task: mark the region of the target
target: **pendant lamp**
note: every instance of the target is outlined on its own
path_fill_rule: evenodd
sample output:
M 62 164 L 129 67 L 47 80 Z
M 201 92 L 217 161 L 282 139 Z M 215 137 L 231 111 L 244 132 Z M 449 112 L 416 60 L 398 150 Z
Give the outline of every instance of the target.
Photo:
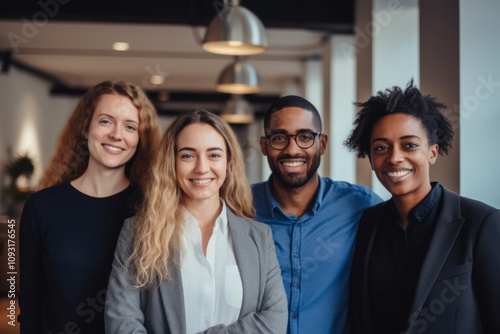
M 253 94 L 261 92 L 260 79 L 255 67 L 247 60 L 236 56 L 234 62 L 225 67 L 219 76 L 217 83 L 216 90 L 220 92 L 232 94 Z
M 257 16 L 247 9 L 239 5 L 239 0 L 225 0 L 223 9 L 217 16 L 213 18 L 207 29 L 202 43 L 202 47 L 205 51 L 218 54 L 231 55 L 252 55 L 261 53 L 266 51 L 268 46 L 268 42 L 265 28 Z
M 246 124 L 254 122 L 254 116 L 253 109 L 249 103 L 240 95 L 232 95 L 226 104 L 224 109 L 220 115 L 220 117 L 230 124 Z

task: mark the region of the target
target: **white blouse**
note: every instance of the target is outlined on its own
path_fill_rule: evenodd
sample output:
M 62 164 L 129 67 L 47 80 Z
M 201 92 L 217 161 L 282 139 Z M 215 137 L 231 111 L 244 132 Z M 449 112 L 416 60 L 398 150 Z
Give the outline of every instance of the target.
M 187 219 L 183 235 L 183 244 L 184 250 L 181 261 L 181 268 L 186 320 L 186 333 L 190 334 L 200 332 L 219 324 L 228 325 L 238 320 L 243 300 L 243 286 L 234 254 L 232 242 L 228 229 L 226 202 L 222 200 L 222 210 L 215 223 L 213 231 L 208 243 L 205 258 L 201 246 L 201 233 L 197 221 L 191 214 L 187 213 Z

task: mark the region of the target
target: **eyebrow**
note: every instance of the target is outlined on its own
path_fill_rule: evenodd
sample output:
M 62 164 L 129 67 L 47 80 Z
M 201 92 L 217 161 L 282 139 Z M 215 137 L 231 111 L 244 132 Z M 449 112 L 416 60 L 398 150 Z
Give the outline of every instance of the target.
M 192 147 L 183 147 L 178 150 L 178 152 L 183 151 L 189 151 L 196 152 L 196 149 Z M 225 151 L 222 148 L 218 147 L 211 147 L 206 150 L 207 151 Z
M 398 139 L 410 139 L 415 138 L 421 140 L 421 138 L 419 136 L 415 135 L 404 135 L 406 136 L 402 136 Z M 386 142 L 390 140 L 388 139 L 383 137 L 379 137 L 372 140 L 372 143 L 376 141 L 382 141 Z
M 283 133 L 288 134 L 288 132 L 287 130 L 278 128 L 279 129 L 274 129 L 270 131 L 270 134 L 279 134 Z M 308 128 L 305 128 L 301 129 L 297 129 L 295 132 L 296 134 L 304 132 L 318 132 L 316 131 Z
M 104 116 L 114 119 L 116 118 L 111 115 L 106 113 L 101 113 L 97 114 L 97 117 L 102 116 Z M 125 122 L 129 122 L 139 124 L 139 122 L 138 121 L 129 119 L 130 120 L 125 120 Z

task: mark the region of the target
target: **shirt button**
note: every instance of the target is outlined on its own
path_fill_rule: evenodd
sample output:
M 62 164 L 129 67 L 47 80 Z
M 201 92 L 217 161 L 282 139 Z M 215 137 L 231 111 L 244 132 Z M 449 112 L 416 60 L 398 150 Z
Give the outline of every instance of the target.
M 293 319 L 297 319 L 298 316 L 297 313 L 293 314 L 292 317 Z
M 296 252 L 294 255 L 295 258 L 298 258 L 299 256 L 300 255 Z
M 295 288 L 299 289 L 300 288 L 300 284 L 296 284 L 295 287 Z

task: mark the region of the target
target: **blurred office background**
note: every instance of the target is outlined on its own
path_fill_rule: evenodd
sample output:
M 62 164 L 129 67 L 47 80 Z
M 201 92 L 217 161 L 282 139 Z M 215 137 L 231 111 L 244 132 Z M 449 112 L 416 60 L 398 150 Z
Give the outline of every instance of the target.
M 412 77 L 424 93 L 434 95 L 446 103 L 457 134 L 452 154 L 439 160 L 432 177 L 461 194 L 500 207 L 499 178 L 496 172 L 499 160 L 494 138 L 500 119 L 500 41 L 498 37 L 500 4 L 497 0 L 431 1 L 402 0 L 310 1 L 242 1 L 240 6 L 249 10 L 265 27 L 267 47 L 263 53 L 246 56 L 221 55 L 205 51 L 202 46 L 207 27 L 212 20 L 223 21 L 224 6 L 237 5 L 238 1 L 208 0 L 172 1 L 146 0 L 134 3 L 69 0 L 12 1 L 2 5 L 0 12 L 0 166 L 4 166 L 16 157 L 27 155 L 33 160 L 34 170 L 30 178 L 20 177 L 17 181 L 21 187 L 33 187 L 50 159 L 58 133 L 84 90 L 102 80 L 124 80 L 141 85 L 148 91 L 158 110 L 164 129 L 175 116 L 187 109 L 204 108 L 219 113 L 239 113 L 252 116 L 234 126 L 246 154 L 249 179 L 253 182 L 267 179 L 269 171 L 258 147 L 263 112 L 275 98 L 288 94 L 302 95 L 313 102 L 323 114 L 326 132 L 330 135 L 329 150 L 323 159 L 321 174 L 335 179 L 364 184 L 373 188 L 383 196 L 388 196 L 371 173 L 366 159 L 359 161 L 341 145 L 350 131 L 355 112 L 352 102 L 362 100 L 382 89 L 395 85 L 404 86 Z M 218 92 L 216 85 L 225 70 L 236 63 L 249 65 L 260 79 L 251 93 L 234 95 Z M 122 52 L 113 49 L 114 42 L 128 43 Z M 9 177 L 2 174 L 1 185 L 9 182 Z
M 145 0 L 138 2 L 64 0 L 6 1 L 0 8 L 0 178 L 1 247 L 5 248 L 7 219 L 16 219 L 22 206 L 22 196 L 33 189 L 52 155 L 57 136 L 85 89 L 104 80 L 122 80 L 141 85 L 148 93 L 159 113 L 163 129 L 179 114 L 188 109 L 203 108 L 225 116 L 239 136 L 246 158 L 248 176 L 251 182 L 265 180 L 270 172 L 260 152 L 258 140 L 262 132 L 262 116 L 268 105 L 279 96 L 290 94 L 302 95 L 318 107 L 324 120 L 324 132 L 330 135 L 329 149 L 322 161 L 321 174 L 335 179 L 368 185 L 383 197 L 389 196 L 373 175 L 366 159 L 359 160 L 342 146 L 350 130 L 356 110 L 351 102 L 364 100 L 378 91 L 394 85 L 404 86 L 412 77 L 424 93 L 433 95 L 446 104 L 456 132 L 453 150 L 448 157 L 440 157 L 431 178 L 464 195 L 500 208 L 499 150 L 496 142 L 500 119 L 500 40 L 498 36 L 500 4 L 499 0 L 363 0 L 341 1 L 322 0 L 304 1 L 270 0 L 266 1 L 246 0 L 239 4 L 253 30 L 259 30 L 257 20 L 263 24 L 265 36 L 254 37 L 264 44 L 258 54 L 238 56 L 208 52 L 202 46 L 210 22 L 214 20 L 235 30 L 236 18 L 226 23 L 227 6 L 237 6 L 239 1 L 207 0 Z M 226 91 L 232 80 L 246 86 L 232 94 Z M 14 177 L 20 200 L 13 204 L 11 190 Z M 5 252 L 0 252 L 2 266 L 1 281 L 5 282 Z

